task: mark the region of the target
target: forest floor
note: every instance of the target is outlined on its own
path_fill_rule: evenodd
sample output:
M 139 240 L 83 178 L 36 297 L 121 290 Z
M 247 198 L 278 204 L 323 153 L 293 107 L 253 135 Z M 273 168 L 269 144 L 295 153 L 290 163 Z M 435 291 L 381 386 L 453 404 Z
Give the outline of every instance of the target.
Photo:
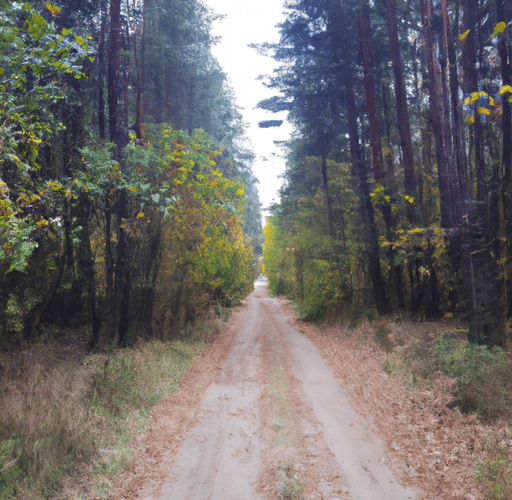
M 117 478 L 112 500 L 214 499 L 218 500 L 297 499 L 354 500 L 415 499 L 419 500 L 480 499 L 484 497 L 475 476 L 481 441 L 485 439 L 486 429 L 475 416 L 465 416 L 452 407 L 446 388 L 450 381 L 442 380 L 430 387 L 413 384 L 400 375 L 388 375 L 381 369 L 391 354 L 376 341 L 371 325 L 364 323 L 353 329 L 339 325 L 324 328 L 298 321 L 286 300 L 270 297 L 264 281 L 257 281 L 255 290 L 234 313 L 217 338 L 171 398 L 155 407 L 152 413 L 152 425 L 137 441 L 137 450 L 128 470 Z M 390 323 L 389 345 L 399 349 L 406 334 L 427 335 L 428 324 L 405 323 Z

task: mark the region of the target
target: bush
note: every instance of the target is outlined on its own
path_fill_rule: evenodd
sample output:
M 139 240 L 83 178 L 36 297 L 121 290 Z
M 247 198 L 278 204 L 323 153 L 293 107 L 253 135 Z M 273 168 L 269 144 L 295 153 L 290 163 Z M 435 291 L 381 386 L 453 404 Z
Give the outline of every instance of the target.
M 512 409 L 512 364 L 508 355 L 501 348 L 475 345 L 447 338 L 443 336 L 430 348 L 443 372 L 457 381 L 457 392 L 456 396 L 463 412 L 476 412 L 486 418 L 496 418 L 510 413 Z

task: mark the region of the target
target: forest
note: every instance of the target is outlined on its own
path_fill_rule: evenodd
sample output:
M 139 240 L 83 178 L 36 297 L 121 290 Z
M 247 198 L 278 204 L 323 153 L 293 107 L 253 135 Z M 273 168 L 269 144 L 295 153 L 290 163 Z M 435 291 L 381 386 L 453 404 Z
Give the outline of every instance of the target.
M 408 388 L 421 390 L 427 416 L 429 391 L 442 372 L 451 380 L 450 404 L 489 421 L 511 415 L 512 275 L 512 2 L 505 0 L 286 0 L 279 42 L 254 45 L 255 50 L 275 60 L 278 69 L 260 79 L 275 95 L 257 104 L 273 118 L 260 123 L 262 127 L 280 126 L 283 110 L 295 129 L 290 141 L 282 145 L 287 161 L 280 195 L 262 229 L 258 183 L 251 169 L 254 158 L 230 81 L 211 52 L 217 42 L 211 27 L 219 17 L 200 0 L 0 0 L 0 497 L 8 499 L 107 499 L 115 476 L 128 469 L 136 437 L 150 425 L 151 407 L 170 398 L 187 373 L 222 335 L 224 320 L 252 289 L 260 269 L 266 274 L 271 295 L 288 298 L 301 320 L 330 325 L 343 318 L 348 333 L 360 319 L 381 343 L 385 374 L 406 373 Z M 465 342 L 441 334 L 426 345 L 412 342 L 395 354 L 387 351 L 386 332 L 399 329 L 404 319 L 421 327 L 429 321 L 464 327 Z M 495 453 L 484 457 L 485 477 L 508 484 L 503 500 L 511 489 L 508 429 Z M 205 377 L 219 372 L 217 365 L 204 370 Z M 473 442 L 471 451 L 488 449 Z
M 380 0 L 291 0 L 285 4 L 286 18 L 280 25 L 280 42 L 257 45 L 256 49 L 278 61 L 279 69 L 262 80 L 276 95 L 259 103 L 258 107 L 274 112 L 287 110 L 296 130 L 287 151 L 288 159 L 280 202 L 274 205 L 265 229 L 264 265 L 273 293 L 285 293 L 299 302 L 302 317 L 309 320 L 332 319 L 341 313 L 357 316 L 361 311 L 403 315 L 422 321 L 447 317 L 469 324 L 468 341 L 477 345 L 510 347 L 509 323 L 512 315 L 511 246 L 512 143 L 511 122 L 512 3 L 500 0 L 414 1 Z
M 50 3 L 1 1 L 0 26 L 0 348 L 7 349 L 37 337 L 49 324 L 59 328 L 88 324 L 90 350 L 102 341 L 128 346 L 138 338 L 148 339 L 173 337 L 214 303 L 229 306 L 250 290 L 255 271 L 254 253 L 261 253 L 261 217 L 256 182 L 251 170 L 252 155 L 227 77 L 210 51 L 215 41 L 210 29 L 216 15 L 198 0 L 161 0 L 131 1 L 79 0 Z

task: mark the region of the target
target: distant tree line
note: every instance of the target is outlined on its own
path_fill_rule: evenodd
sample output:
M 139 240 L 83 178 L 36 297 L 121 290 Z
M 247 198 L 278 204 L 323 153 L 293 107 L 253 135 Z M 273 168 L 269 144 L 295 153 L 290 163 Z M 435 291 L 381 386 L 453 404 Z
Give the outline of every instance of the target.
M 261 215 L 255 179 L 251 171 L 252 153 L 247 147 L 242 121 L 224 73 L 210 51 L 215 41 L 210 31 L 215 15 L 199 0 L 83 0 L 23 3 L 0 0 L 0 243 L 0 348 L 8 349 L 22 340 L 34 339 L 46 326 L 88 326 L 91 349 L 103 338 L 126 346 L 137 338 L 164 338 L 177 333 L 215 302 L 230 305 L 250 289 L 254 275 L 254 252 L 261 252 Z
M 343 308 L 361 312 L 374 307 L 381 314 L 401 310 L 419 319 L 457 316 L 469 319 L 469 341 L 489 345 L 507 345 L 507 325 L 512 315 L 512 183 L 512 69 L 512 3 L 501 0 L 482 1 L 476 0 L 291 0 L 286 3 L 286 18 L 280 25 L 280 42 L 258 46 L 279 63 L 279 68 L 267 78 L 267 85 L 276 91 L 275 97 L 261 102 L 260 107 L 274 112 L 288 110 L 296 131 L 288 149 L 288 161 L 280 203 L 275 205 L 265 231 L 265 265 L 273 291 L 298 298 L 305 318 L 336 316 Z

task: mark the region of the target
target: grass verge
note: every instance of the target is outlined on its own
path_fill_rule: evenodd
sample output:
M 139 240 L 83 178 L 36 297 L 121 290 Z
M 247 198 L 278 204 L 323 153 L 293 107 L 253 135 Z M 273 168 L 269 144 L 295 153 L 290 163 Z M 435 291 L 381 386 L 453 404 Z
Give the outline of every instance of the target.
M 289 392 L 289 387 L 285 368 L 279 360 L 277 355 L 274 351 L 271 355 L 271 361 L 267 375 L 268 393 L 272 419 L 271 426 L 274 432 L 273 438 L 270 445 L 276 466 L 275 472 L 276 482 L 275 486 L 277 497 L 282 500 L 297 500 L 301 498 L 304 490 L 304 482 L 299 476 L 298 466 L 293 466 L 292 462 L 296 460 L 294 425 L 291 413 L 292 413 L 291 402 L 288 396 Z
M 0 498 L 7 500 L 21 499 L 26 500 L 39 499 L 63 500 L 83 498 L 106 498 L 111 485 L 111 477 L 126 468 L 131 457 L 133 440 L 148 424 L 150 407 L 173 393 L 190 368 L 194 366 L 206 348 L 206 343 L 200 339 L 167 343 L 157 342 L 143 343 L 130 349 L 114 350 L 77 359 L 70 349 L 68 360 L 62 346 L 49 343 L 34 346 L 10 360 L 3 358 L 0 383 Z

